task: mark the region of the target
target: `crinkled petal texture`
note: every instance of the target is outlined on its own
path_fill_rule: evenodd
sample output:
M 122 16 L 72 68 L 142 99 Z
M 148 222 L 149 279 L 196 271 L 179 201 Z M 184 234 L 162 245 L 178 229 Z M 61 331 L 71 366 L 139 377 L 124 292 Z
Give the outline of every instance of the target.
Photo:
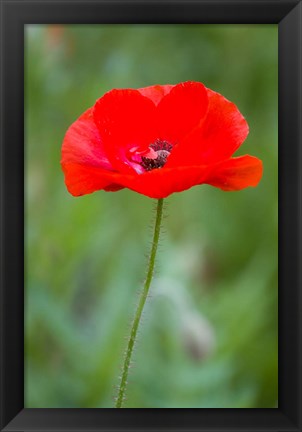
M 201 83 L 190 81 L 176 85 L 158 85 L 135 90 L 131 89 L 115 90 L 108 92 L 70 126 L 64 138 L 61 162 L 67 188 L 72 195 L 79 196 L 100 190 L 117 191 L 125 187 L 152 198 L 164 198 L 175 192 L 179 192 L 190 188 L 195 185 L 208 184 L 226 191 L 240 190 L 249 186 L 257 186 L 262 176 L 262 162 L 254 156 L 231 157 L 248 135 L 248 125 L 236 106 L 221 95 L 207 88 Z M 149 146 L 156 142 L 169 143 L 169 155 L 162 165 L 154 165 L 156 169 L 146 170 L 141 158 L 144 154 L 154 158 L 157 154 Z

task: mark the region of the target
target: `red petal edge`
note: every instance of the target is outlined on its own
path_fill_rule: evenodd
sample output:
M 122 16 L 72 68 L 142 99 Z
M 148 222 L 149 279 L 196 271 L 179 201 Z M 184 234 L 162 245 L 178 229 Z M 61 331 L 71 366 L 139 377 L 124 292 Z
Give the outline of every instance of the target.
M 229 101 L 220 94 L 207 89 L 209 103 L 209 107 L 204 121 L 181 141 L 175 148 L 169 158 L 167 165 L 169 167 L 181 165 L 193 165 L 197 163 L 204 164 L 212 164 L 230 158 L 245 140 L 249 132 L 249 128 L 245 119 L 235 104 Z
M 70 126 L 65 135 L 62 147 L 62 156 L 61 163 L 63 164 L 74 163 L 85 164 L 111 170 L 112 166 L 105 153 L 104 147 L 97 128 L 94 122 L 92 114 L 93 108 L 90 108 L 85 112 Z
M 257 186 L 263 175 L 263 165 L 261 160 L 255 157 L 248 155 L 229 159 L 228 160 L 218 163 L 209 173 L 205 182 L 206 183 L 219 188 L 225 191 L 237 191 L 250 186 L 254 187 Z
M 155 105 L 158 105 L 162 98 L 170 92 L 173 87 L 176 87 L 173 85 L 153 85 L 155 86 L 151 86 L 138 89 L 139 92 L 144 96 L 152 100 Z
M 175 192 L 180 192 L 190 188 L 195 185 L 208 184 L 219 188 L 226 191 L 233 191 L 242 189 L 251 186 L 256 186 L 260 180 L 262 175 L 262 162 L 258 159 L 249 155 L 227 160 L 213 166 L 198 166 L 171 168 L 171 169 L 166 168 L 150 171 L 140 175 L 136 174 L 132 175 L 116 173 L 104 170 L 94 167 L 89 167 L 84 165 L 68 164 L 63 167 L 66 177 L 66 185 L 69 191 L 72 195 L 77 196 L 93 192 L 101 189 L 110 190 L 118 190 L 125 187 L 152 198 L 164 198 Z

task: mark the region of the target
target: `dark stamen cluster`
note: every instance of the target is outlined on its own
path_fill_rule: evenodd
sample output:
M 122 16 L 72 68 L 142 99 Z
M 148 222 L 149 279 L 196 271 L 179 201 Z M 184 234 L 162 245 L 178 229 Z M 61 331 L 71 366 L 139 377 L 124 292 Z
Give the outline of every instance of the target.
M 148 158 L 146 157 L 142 157 L 141 166 L 147 171 L 159 168 L 162 168 L 165 164 L 170 153 L 173 147 L 169 142 L 160 140 L 161 139 L 157 139 L 155 142 L 150 145 L 150 149 L 151 147 L 157 154 L 157 158 L 153 159 Z
M 164 150 L 170 153 L 173 147 L 168 141 L 164 141 L 159 139 L 158 138 L 155 142 L 150 145 L 151 148 L 157 152 L 157 151 Z

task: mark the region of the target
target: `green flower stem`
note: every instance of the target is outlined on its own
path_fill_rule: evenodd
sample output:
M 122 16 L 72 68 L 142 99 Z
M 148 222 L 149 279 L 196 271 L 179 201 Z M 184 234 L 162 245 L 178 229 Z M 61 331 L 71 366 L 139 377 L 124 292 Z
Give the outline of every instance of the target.
M 163 208 L 163 199 L 159 199 L 157 205 L 157 209 L 155 226 L 153 239 L 147 274 L 143 289 L 143 290 L 140 296 L 139 301 L 132 326 L 127 348 L 124 361 L 122 374 L 118 394 L 116 401 L 115 408 L 122 408 L 124 400 L 130 363 L 133 350 L 140 321 L 143 309 L 148 295 L 149 289 L 152 279 L 154 269 L 156 253 L 159 239 Z

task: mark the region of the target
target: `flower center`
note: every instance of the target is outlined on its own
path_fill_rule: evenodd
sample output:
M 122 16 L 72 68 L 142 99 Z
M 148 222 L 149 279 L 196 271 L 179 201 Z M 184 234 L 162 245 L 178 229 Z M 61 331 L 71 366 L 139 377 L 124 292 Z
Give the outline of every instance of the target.
M 158 139 L 149 146 L 150 152 L 146 156 L 142 156 L 141 159 L 140 165 L 147 171 L 163 167 L 167 161 L 168 158 L 173 147 L 169 142 Z

